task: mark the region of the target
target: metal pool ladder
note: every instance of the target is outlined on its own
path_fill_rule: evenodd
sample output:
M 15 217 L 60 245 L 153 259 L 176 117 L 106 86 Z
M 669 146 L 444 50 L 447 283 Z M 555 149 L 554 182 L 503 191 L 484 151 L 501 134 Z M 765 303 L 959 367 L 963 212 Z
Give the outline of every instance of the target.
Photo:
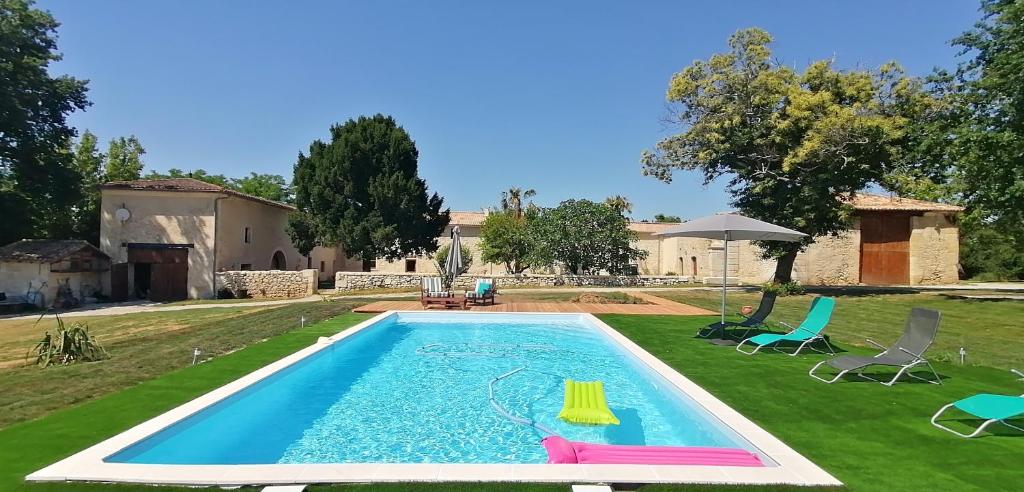
M 532 427 L 548 435 L 559 436 L 556 432 L 545 426 L 532 420 L 522 417 L 514 415 L 499 404 L 494 397 L 494 385 L 499 381 L 525 370 L 528 366 L 523 366 L 503 374 L 491 380 L 488 385 L 489 398 L 489 402 L 493 409 L 500 415 L 516 423 Z

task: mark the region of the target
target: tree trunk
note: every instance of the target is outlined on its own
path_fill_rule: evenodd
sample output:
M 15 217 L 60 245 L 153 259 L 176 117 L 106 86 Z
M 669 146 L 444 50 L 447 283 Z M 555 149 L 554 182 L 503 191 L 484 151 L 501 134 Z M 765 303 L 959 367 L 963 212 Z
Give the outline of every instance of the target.
M 792 281 L 792 272 L 796 257 L 800 249 L 800 243 L 793 243 L 789 250 L 778 259 L 773 281 L 776 283 L 787 283 Z
M 362 271 L 365 272 L 369 272 L 371 271 L 372 263 L 372 259 L 368 259 L 364 256 L 362 260 Z

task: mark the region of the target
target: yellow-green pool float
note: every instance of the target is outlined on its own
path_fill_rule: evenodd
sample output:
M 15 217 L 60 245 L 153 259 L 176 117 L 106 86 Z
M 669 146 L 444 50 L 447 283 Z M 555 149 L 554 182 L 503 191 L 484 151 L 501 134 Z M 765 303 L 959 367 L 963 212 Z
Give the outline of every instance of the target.
M 582 382 L 565 379 L 565 394 L 563 407 L 557 417 L 569 423 L 599 425 L 619 425 L 620 421 L 611 411 L 607 405 L 602 381 Z

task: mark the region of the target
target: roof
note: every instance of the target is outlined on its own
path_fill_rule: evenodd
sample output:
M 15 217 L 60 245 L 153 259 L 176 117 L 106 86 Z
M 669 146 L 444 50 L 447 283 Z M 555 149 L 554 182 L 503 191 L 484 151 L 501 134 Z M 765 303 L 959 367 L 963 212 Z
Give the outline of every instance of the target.
M 467 226 L 480 226 L 488 214 L 482 212 L 453 211 L 450 214 L 450 225 Z M 635 232 L 642 233 L 653 233 L 662 231 L 678 224 L 672 223 L 630 222 L 630 229 Z
M 39 263 L 53 263 L 61 260 L 84 249 L 88 250 L 95 255 L 104 258 L 109 258 L 106 254 L 86 241 L 82 240 L 52 240 L 26 239 L 0 247 L 0 261 Z
M 188 192 L 198 192 L 219 193 L 289 210 L 295 210 L 294 206 L 244 193 L 218 185 L 191 178 L 171 178 L 169 179 L 144 179 L 128 181 L 112 181 L 101 186 L 105 189 L 122 189 L 142 191 Z
M 868 193 L 857 193 L 849 201 L 856 211 L 900 211 L 923 212 L 962 212 L 964 207 L 942 203 Z

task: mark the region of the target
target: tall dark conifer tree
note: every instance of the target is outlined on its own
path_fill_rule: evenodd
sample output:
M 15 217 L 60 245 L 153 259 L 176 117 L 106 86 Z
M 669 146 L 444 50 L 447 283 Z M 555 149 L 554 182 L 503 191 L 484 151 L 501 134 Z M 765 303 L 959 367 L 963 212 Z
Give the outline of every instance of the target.
M 416 254 L 432 252 L 437 249 L 437 238 L 449 222 L 449 210 L 442 209 L 443 199 L 436 194 L 428 195 L 426 182 L 418 176 L 418 153 L 415 144 L 406 131 L 391 117 L 378 114 L 372 117 L 362 117 L 331 128 L 331 140 L 327 142 L 317 140 L 312 143 L 307 154 L 300 154 L 294 169 L 295 204 L 299 210 L 290 218 L 289 233 L 298 250 L 306 255 L 316 245 L 340 245 L 350 257 L 361 258 L 366 269 L 371 261 L 379 257 L 393 260 Z

